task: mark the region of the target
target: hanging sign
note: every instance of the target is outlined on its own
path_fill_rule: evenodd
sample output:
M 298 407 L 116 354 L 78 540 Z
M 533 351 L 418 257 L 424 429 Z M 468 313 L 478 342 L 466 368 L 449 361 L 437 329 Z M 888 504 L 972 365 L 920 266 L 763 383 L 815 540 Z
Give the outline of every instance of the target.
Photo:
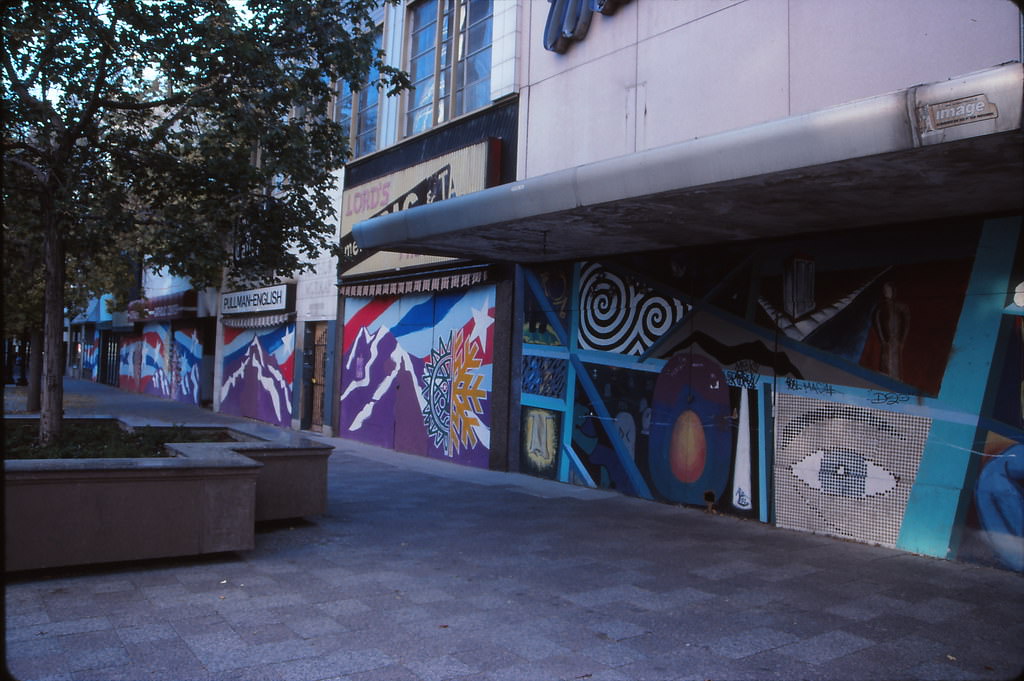
M 385 272 L 446 262 L 454 258 L 381 251 L 365 251 L 356 245 L 351 228 L 356 223 L 376 217 L 444 200 L 484 189 L 493 175 L 491 169 L 493 140 L 486 140 L 354 187 L 348 188 L 343 192 L 339 266 L 339 276 L 347 276 Z
M 285 284 L 244 291 L 225 293 L 221 295 L 221 312 L 224 315 L 258 313 L 288 310 L 292 297 L 288 293 L 289 286 Z

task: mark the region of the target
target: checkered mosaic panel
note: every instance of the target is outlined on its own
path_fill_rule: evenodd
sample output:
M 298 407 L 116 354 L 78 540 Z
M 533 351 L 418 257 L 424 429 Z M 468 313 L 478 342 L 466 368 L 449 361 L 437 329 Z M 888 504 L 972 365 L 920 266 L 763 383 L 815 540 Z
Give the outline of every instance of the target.
M 854 406 L 783 393 L 777 395 L 775 422 L 775 454 L 773 472 L 776 524 L 780 527 L 803 530 L 892 547 L 897 541 L 908 497 L 914 482 L 931 423 L 930 419 L 906 414 Z

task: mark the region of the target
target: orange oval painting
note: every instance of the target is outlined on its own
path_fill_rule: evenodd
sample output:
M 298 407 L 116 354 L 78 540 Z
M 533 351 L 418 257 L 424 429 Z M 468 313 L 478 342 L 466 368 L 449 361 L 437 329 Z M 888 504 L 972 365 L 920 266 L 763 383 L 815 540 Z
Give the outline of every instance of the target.
M 693 410 L 688 410 L 681 413 L 676 420 L 673 429 L 670 446 L 669 459 L 672 472 L 676 478 L 685 483 L 692 483 L 698 480 L 703 472 L 706 459 L 706 443 L 704 429 L 699 416 Z

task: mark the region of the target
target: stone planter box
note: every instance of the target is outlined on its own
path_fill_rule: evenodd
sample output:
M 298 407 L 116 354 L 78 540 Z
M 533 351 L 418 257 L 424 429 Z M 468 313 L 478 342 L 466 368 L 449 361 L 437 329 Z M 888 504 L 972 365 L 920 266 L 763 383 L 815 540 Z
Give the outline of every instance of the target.
M 333 449 L 290 432 L 244 423 L 238 427 L 212 429 L 228 432 L 237 442 L 170 443 L 166 446 L 172 456 L 161 458 L 117 459 L 5 460 L 4 539 L 6 571 L 250 550 L 255 546 L 255 522 L 320 514 L 326 512 L 327 460 Z M 121 422 L 127 429 L 146 424 Z M 204 424 L 188 428 L 211 428 Z
M 289 442 L 246 441 L 235 444 L 221 443 L 176 443 L 167 445 L 170 449 L 185 456 L 193 456 L 197 453 L 217 449 L 234 452 L 259 464 L 255 489 L 255 522 L 301 517 L 326 513 L 327 502 L 327 462 L 333 448 L 296 436 Z
M 255 521 L 261 521 L 302 517 L 326 513 L 327 504 L 327 461 L 333 450 L 329 447 L 314 447 L 287 449 L 270 446 L 260 449 L 244 448 L 236 451 L 262 464 L 257 477 L 255 507 Z
M 259 463 L 229 451 L 213 451 L 186 456 L 155 459 L 98 459 L 5 461 L 4 531 L 5 571 L 13 571 L 254 549 L 255 489 Z

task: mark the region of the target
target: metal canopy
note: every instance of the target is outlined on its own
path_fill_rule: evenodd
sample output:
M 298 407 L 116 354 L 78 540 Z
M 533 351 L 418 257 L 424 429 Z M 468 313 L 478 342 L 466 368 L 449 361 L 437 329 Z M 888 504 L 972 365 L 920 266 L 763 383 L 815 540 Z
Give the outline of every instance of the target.
M 1024 211 L 1024 134 L 1021 129 L 1023 89 L 1022 64 L 1015 62 L 944 82 L 924 85 L 824 110 L 555 172 L 361 222 L 352 229 L 359 247 L 487 260 L 537 262 L 608 255 L 975 214 L 1018 214 Z

